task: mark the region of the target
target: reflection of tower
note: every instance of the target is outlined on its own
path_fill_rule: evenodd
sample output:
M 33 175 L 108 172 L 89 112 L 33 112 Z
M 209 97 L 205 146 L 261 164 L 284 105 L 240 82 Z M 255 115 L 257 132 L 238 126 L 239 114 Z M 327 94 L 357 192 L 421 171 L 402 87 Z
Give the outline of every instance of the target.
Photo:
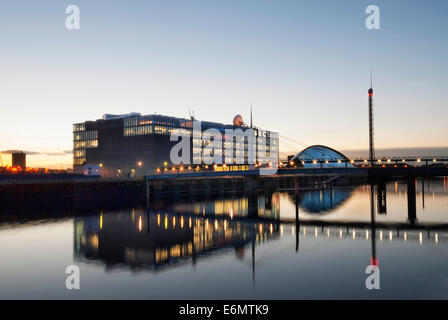
M 298 191 L 299 187 L 298 185 L 298 181 L 297 177 L 294 178 L 295 186 L 295 224 L 296 244 L 296 252 L 298 252 L 299 248 L 299 234 L 300 230 L 299 211 L 299 196 Z
M 407 183 L 407 193 L 408 213 L 408 219 L 411 225 L 414 225 L 417 219 L 416 208 L 416 185 L 415 187 L 416 182 L 415 178 L 408 178 Z
M 371 253 L 371 265 L 379 266 L 378 265 L 378 260 L 376 256 L 376 229 L 375 220 L 374 199 L 374 188 L 372 183 L 370 186 L 370 199 L 371 219 L 371 248 L 372 252 Z
M 252 275 L 253 285 L 255 288 L 255 238 L 252 242 Z
M 330 206 L 333 210 L 333 194 L 334 192 L 333 188 L 330 188 Z
M 253 218 L 257 218 L 258 216 L 258 195 L 256 194 L 249 194 L 248 197 L 248 217 Z
M 425 185 L 424 177 L 422 177 L 422 192 L 421 190 L 422 198 L 422 205 L 424 211 L 425 208 L 425 190 L 424 183 Z M 428 181 L 429 183 L 429 180 Z
M 373 138 L 374 133 L 373 114 L 373 94 L 374 96 L 372 85 L 372 72 L 371 75 L 371 87 L 368 91 L 369 117 L 369 160 L 372 166 L 374 162 L 375 158 L 374 149 L 374 136 Z
M 377 210 L 379 214 L 385 214 L 387 213 L 386 196 L 386 186 L 385 182 L 380 182 L 381 183 L 378 183 L 377 206 Z
M 268 191 L 265 196 L 265 209 L 268 210 L 272 210 L 272 196 L 273 198 L 272 192 L 270 192 Z

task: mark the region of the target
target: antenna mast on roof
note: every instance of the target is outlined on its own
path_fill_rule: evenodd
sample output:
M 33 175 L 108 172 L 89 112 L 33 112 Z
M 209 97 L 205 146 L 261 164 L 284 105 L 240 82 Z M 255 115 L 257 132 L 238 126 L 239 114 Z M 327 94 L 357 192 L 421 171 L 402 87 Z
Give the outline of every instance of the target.
M 189 110 L 190 119 L 193 121 L 195 120 L 194 114 L 194 110 L 190 109 Z
M 251 102 L 250 109 L 250 128 L 253 128 L 253 124 L 252 111 L 252 104 Z

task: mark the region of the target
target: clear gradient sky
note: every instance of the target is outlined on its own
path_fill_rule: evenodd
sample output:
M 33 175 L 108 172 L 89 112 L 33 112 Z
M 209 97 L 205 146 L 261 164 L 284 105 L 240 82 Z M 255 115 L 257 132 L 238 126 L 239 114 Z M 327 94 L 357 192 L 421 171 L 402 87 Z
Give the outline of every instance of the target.
M 379 148 L 426 146 L 446 146 L 448 133 L 447 85 L 448 81 L 448 1 L 444 0 L 347 0 L 335 1 L 267 0 L 171 0 L 149 1 L 54 0 L 28 1 L 1 1 L 0 10 L 0 150 L 16 149 L 44 153 L 61 153 L 72 149 L 72 123 L 98 119 L 105 113 L 142 112 L 188 117 L 188 108 L 193 108 L 198 119 L 230 123 L 234 115 L 240 113 L 248 121 L 250 103 L 254 104 L 254 124 L 267 129 L 279 130 L 281 135 L 310 144 L 324 144 L 339 149 L 367 149 L 368 135 L 367 90 L 370 84 L 369 69 L 373 67 L 375 96 L 375 144 Z M 72 165 L 71 155 L 35 155 L 28 158 L 30 166 L 53 166 Z M 65 8 L 71 4 L 79 5 L 81 13 L 81 31 L 70 31 L 65 28 Z M 365 28 L 365 8 L 370 4 L 378 5 L 381 11 L 381 29 L 372 31 Z M 11 157 L 2 154 L 5 163 Z

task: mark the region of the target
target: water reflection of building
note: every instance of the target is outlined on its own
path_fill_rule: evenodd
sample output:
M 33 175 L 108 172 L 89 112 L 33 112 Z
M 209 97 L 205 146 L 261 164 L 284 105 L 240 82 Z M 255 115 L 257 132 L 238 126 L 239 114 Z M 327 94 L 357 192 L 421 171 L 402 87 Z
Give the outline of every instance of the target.
M 343 234 L 350 235 L 353 240 L 360 239 L 359 235 L 360 229 L 365 228 L 365 239 L 371 241 L 371 265 L 378 265 L 378 260 L 376 252 L 376 246 L 377 238 L 382 241 L 385 234 L 391 242 L 394 239 L 408 241 L 409 236 L 417 234 L 420 245 L 423 244 L 424 233 L 427 233 L 427 240 L 433 240 L 437 246 L 440 240 L 440 233 L 446 233 L 447 228 L 446 224 L 434 224 L 416 225 L 416 213 L 415 206 L 417 181 L 409 178 L 406 182 L 407 187 L 408 213 L 408 223 L 401 223 L 377 224 L 375 216 L 375 187 L 372 183 L 369 188 L 362 187 L 363 193 L 368 188 L 370 194 L 370 224 L 352 221 L 326 221 L 322 219 L 314 220 L 300 220 L 299 213 L 299 203 L 311 213 L 318 213 L 331 210 L 347 200 L 353 192 L 354 189 L 347 193 L 345 189 L 338 189 L 339 199 L 336 204 L 332 203 L 335 196 L 335 189 L 331 188 L 327 189 L 306 190 L 301 192 L 296 188 L 295 193 L 289 197 L 295 204 L 296 215 L 295 220 L 295 225 L 291 230 L 296 239 L 296 252 L 299 251 L 299 232 L 303 231 L 303 236 L 307 236 L 307 228 L 313 230 L 314 237 L 318 237 L 318 233 L 325 234 L 329 238 L 335 235 L 334 228 L 339 228 L 339 239 L 343 239 Z M 378 214 L 386 214 L 386 183 L 380 183 L 376 186 L 377 190 L 377 208 Z M 303 198 L 308 198 L 310 205 L 303 205 Z M 422 199 L 424 202 L 424 184 L 423 180 L 422 187 Z M 397 192 L 397 183 L 395 183 L 395 192 Z M 283 235 L 283 226 L 280 232 Z
M 153 207 L 178 213 L 193 213 L 197 215 L 209 214 L 211 213 L 218 216 L 225 215 L 232 217 L 255 217 L 275 219 L 280 219 L 280 199 L 278 193 L 272 194 L 273 193 L 263 194 L 261 193 L 249 196 L 238 196 L 222 198 L 195 200 L 197 201 L 183 201 L 179 200 L 174 202 L 170 200 L 155 202 L 151 204 Z
M 353 194 L 356 188 L 357 187 L 340 187 L 336 188 L 317 189 L 307 190 L 299 190 L 298 197 L 299 205 L 301 210 L 308 213 L 315 214 L 324 214 L 329 212 L 339 207 L 345 203 Z M 296 199 L 294 192 L 290 197 L 291 201 L 295 203 Z
M 78 218 L 74 219 L 74 254 L 77 260 L 86 261 L 99 260 L 108 267 L 129 267 L 135 269 L 143 268 L 157 270 L 162 267 L 192 260 L 194 264 L 198 258 L 219 250 L 233 248 L 237 256 L 244 256 L 244 252 L 247 245 L 257 243 L 277 236 L 279 232 L 279 224 L 272 222 L 257 222 L 229 217 L 186 215 L 161 212 L 146 212 L 142 210 L 129 210 L 116 213 L 110 213 Z

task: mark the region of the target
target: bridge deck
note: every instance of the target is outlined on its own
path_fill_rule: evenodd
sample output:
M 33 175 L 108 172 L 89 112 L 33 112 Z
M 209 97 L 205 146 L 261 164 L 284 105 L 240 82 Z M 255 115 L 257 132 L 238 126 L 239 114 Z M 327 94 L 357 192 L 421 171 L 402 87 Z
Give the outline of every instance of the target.
M 313 176 L 353 176 L 376 177 L 396 177 L 419 176 L 433 177 L 438 176 L 448 176 L 448 167 L 387 167 L 361 168 L 356 168 L 279 168 L 276 173 L 272 175 L 261 175 L 259 170 L 233 171 L 204 171 L 165 173 L 149 175 L 145 176 L 146 181 L 157 180 L 200 179 L 219 178 L 223 179 L 228 178 L 257 177 L 263 178 L 276 177 L 290 177 Z

